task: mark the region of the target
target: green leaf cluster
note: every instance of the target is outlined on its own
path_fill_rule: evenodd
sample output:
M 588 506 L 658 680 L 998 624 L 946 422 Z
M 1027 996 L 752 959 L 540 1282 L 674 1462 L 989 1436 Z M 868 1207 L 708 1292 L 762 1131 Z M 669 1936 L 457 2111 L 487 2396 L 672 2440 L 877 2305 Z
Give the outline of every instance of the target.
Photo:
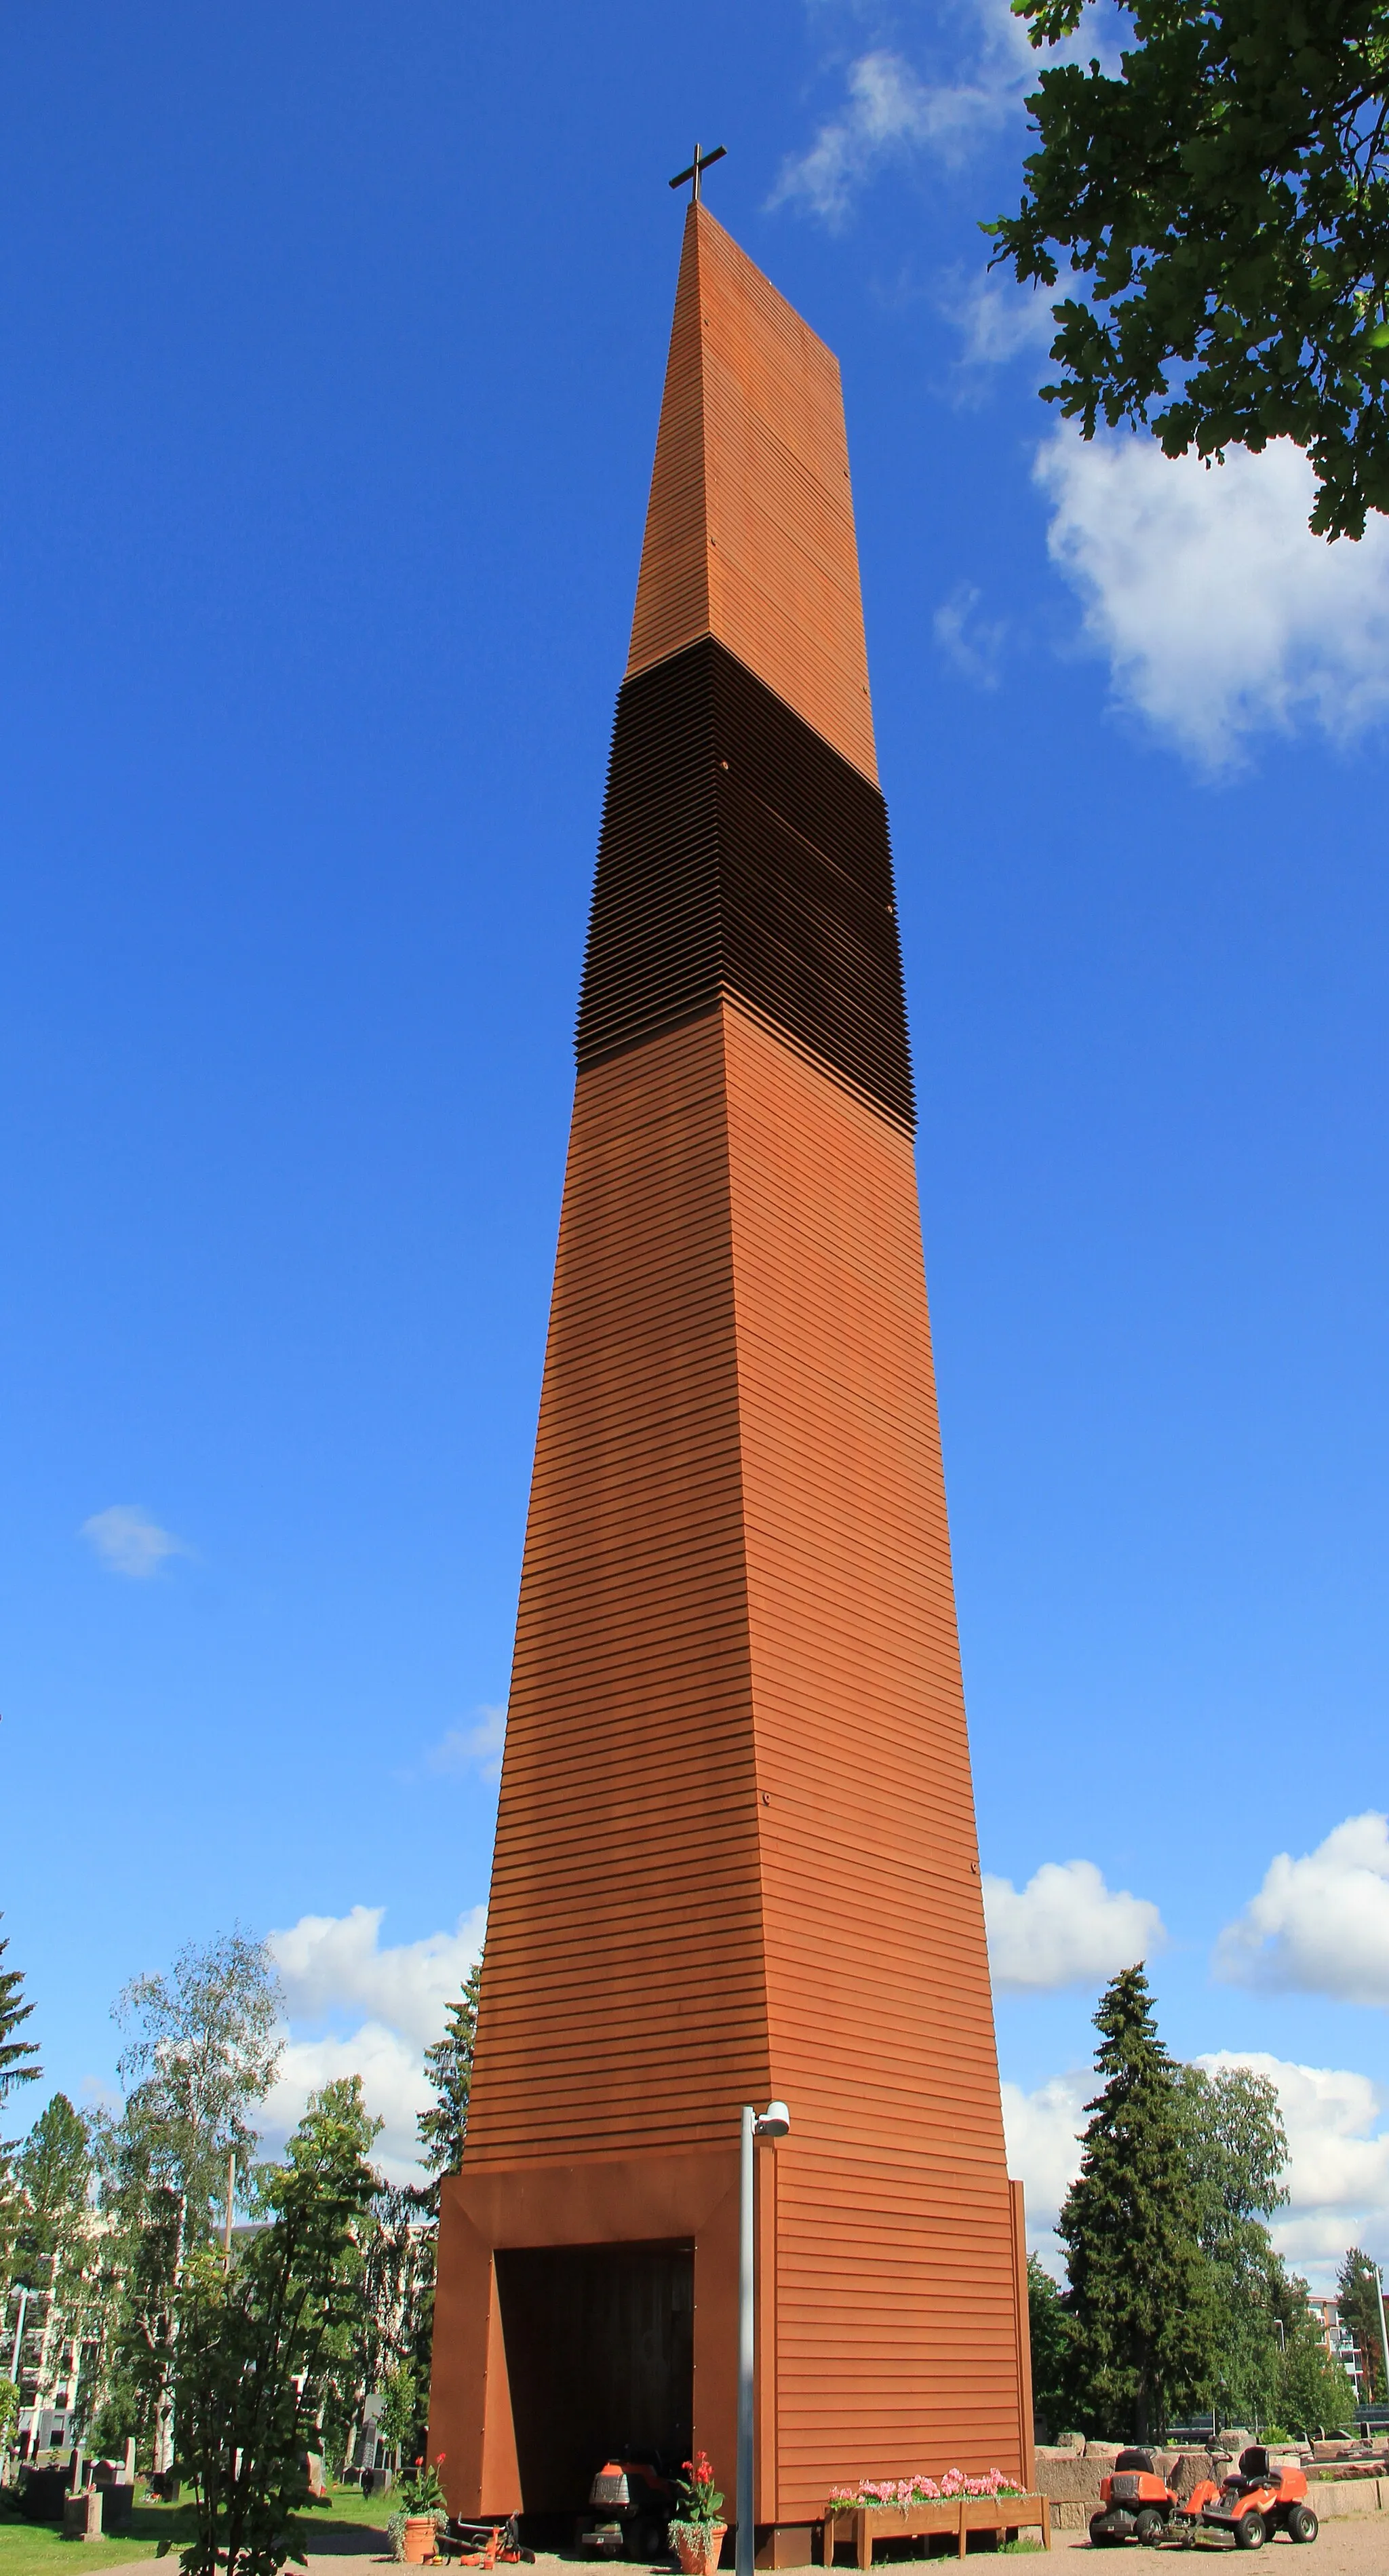
M 1209 2267 L 1214 2328 L 1205 2389 L 1225 2422 L 1252 2423 L 1266 2421 L 1276 2404 L 1279 2367 L 1279 2328 L 1289 2289 L 1263 2220 L 1288 2197 L 1281 2178 L 1287 2162 L 1287 2142 L 1276 2088 L 1269 2078 L 1235 2065 L 1212 2072 L 1185 2065 L 1179 2075 L 1185 2154 L 1194 2194 L 1198 2240 Z
M 1346 2372 L 1327 2350 L 1306 2296 L 1305 2284 L 1298 2280 L 1291 2286 L 1299 2297 L 1286 2329 L 1286 2347 L 1280 2356 L 1277 2378 L 1277 2416 L 1293 2436 L 1308 2440 L 1350 2432 L 1354 2423 L 1354 2392 Z
M 1074 2327 L 1058 2285 L 1034 2253 L 1028 2255 L 1027 2274 L 1034 2413 L 1053 2437 L 1066 2427 L 1070 2390 L 1070 2366 Z
M 210 2234 L 225 2192 L 228 2155 L 234 2154 L 243 2176 L 251 2170 L 258 2143 L 249 2115 L 271 2087 L 278 2066 L 280 1994 L 264 1944 L 233 1928 L 200 1948 L 189 1945 L 176 1956 L 170 1976 L 148 1975 L 133 1980 L 118 1998 L 113 2015 L 132 2035 L 118 2062 L 126 2106 L 113 2143 L 116 2183 L 137 2196 L 163 2188 L 180 2196 L 190 2244 Z
M 381 2387 L 383 2401 L 377 2420 L 378 2435 L 391 2448 L 397 2468 L 401 2453 L 411 2441 L 415 2431 L 420 2402 L 417 2374 L 410 2362 L 401 2362 L 387 2369 L 383 2375 Z
M 99 2136 L 102 2205 L 111 2229 L 111 2255 L 122 2285 L 112 2364 L 141 2441 L 148 2437 L 156 2467 L 170 2465 L 175 2431 L 172 2394 L 178 2311 L 177 2292 L 184 2266 L 211 2243 L 225 2206 L 228 2157 L 235 2155 L 243 2200 L 254 2202 L 254 2161 L 258 2144 L 251 2117 L 273 2081 L 279 2057 L 279 1990 L 264 1945 L 236 1929 L 180 1951 L 169 1974 L 137 1977 L 119 1995 L 112 2015 L 131 2035 L 118 2063 L 126 2098 L 120 2119 L 106 2123 Z
M 412 2471 L 404 2480 L 399 2491 L 402 2505 L 407 2513 L 414 2515 L 447 2513 L 447 2501 L 436 2463 L 429 2462 L 423 2455 L 413 2463 Z
M 1310 526 L 1327 537 L 1362 535 L 1368 511 L 1389 508 L 1389 0 L 1118 0 L 1135 38 L 1112 69 L 1098 59 L 1047 65 L 1028 103 L 1037 136 L 1018 213 L 985 227 L 1020 280 L 1055 287 L 1064 257 L 1087 290 L 1055 302 L 1057 379 L 1041 390 L 1091 438 L 1099 422 L 1150 426 L 1171 458 L 1193 449 L 1209 461 L 1237 442 L 1255 452 L 1286 436 L 1308 452 L 1318 485 Z M 1091 0 L 1012 0 L 1036 47 L 1055 45 L 1079 29 Z
M 303 2559 L 293 2519 L 306 2502 L 305 2454 L 317 2447 L 360 2266 L 358 2243 L 379 2180 L 364 2156 L 374 2128 L 361 2107 L 360 2080 L 353 2077 L 315 2095 L 289 2143 L 285 2165 L 262 2169 L 261 2189 L 271 2222 L 253 2235 L 226 2272 L 213 2246 L 203 2245 L 186 2262 L 177 2292 L 177 2373 L 181 2458 L 195 2484 L 196 2537 L 180 2558 L 186 2576 L 274 2576 L 288 2558 Z

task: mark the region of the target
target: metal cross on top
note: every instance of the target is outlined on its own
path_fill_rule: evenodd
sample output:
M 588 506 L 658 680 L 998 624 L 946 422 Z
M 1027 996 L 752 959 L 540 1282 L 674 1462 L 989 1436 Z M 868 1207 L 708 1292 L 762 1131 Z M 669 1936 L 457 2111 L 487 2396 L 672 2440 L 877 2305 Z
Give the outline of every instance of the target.
M 692 182 L 692 202 L 699 202 L 701 195 L 701 175 L 703 171 L 726 155 L 726 147 L 720 146 L 703 155 L 697 142 L 691 165 L 669 181 L 669 187 L 676 189 L 688 182 Z

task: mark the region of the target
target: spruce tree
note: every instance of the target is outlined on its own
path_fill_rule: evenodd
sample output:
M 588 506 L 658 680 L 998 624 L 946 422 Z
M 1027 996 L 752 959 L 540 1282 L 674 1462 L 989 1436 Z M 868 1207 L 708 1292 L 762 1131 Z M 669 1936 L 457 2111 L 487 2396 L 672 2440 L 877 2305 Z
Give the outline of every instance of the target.
M 1350 2247 L 1341 2265 L 1337 2281 L 1337 2298 L 1342 2321 L 1350 2327 L 1359 2350 L 1367 2397 L 1372 2404 L 1385 2403 L 1383 2352 L 1380 2327 L 1380 2292 L 1377 2270 L 1370 2257 L 1359 2247 Z
M 417 2128 L 424 2166 L 437 2177 L 460 2169 L 465 2141 L 476 2032 L 482 1963 L 480 1958 L 469 1971 L 461 1997 L 448 2008 L 445 2036 L 425 2051 L 425 2069 L 436 2098 L 434 2107 L 417 2115 Z
M 1074 2410 L 1086 2431 L 1145 2442 L 1158 2436 L 1171 2412 L 1199 2397 L 1209 2377 L 1216 2326 L 1211 2267 L 1199 2239 L 1200 2214 L 1190 2168 L 1177 2069 L 1158 2036 L 1142 1964 L 1117 1975 L 1103 1995 L 1094 2022 L 1102 2038 L 1095 2057 L 1104 2088 L 1086 2108 L 1092 2115 L 1084 2135 L 1081 2173 L 1067 2193 L 1056 2231 L 1067 2249 L 1070 2288 L 1066 2303 L 1073 2321 L 1072 2384 Z
M 0 2098 L 16 2084 L 37 2079 L 41 2071 L 37 2044 L 17 2039 L 14 2034 L 33 2012 L 33 2005 L 22 2000 L 23 1976 L 21 1971 L 6 1968 L 3 1960 L 9 1941 L 0 1937 Z
M 17 2084 L 36 2080 L 41 2073 L 38 2046 L 15 2035 L 33 2012 L 33 2005 L 23 2000 L 23 1972 L 5 1967 L 6 1939 L 0 1937 L 0 2102 Z M 9 2279 L 18 2210 L 12 2174 L 13 2142 L 0 2137 L 0 2290 Z

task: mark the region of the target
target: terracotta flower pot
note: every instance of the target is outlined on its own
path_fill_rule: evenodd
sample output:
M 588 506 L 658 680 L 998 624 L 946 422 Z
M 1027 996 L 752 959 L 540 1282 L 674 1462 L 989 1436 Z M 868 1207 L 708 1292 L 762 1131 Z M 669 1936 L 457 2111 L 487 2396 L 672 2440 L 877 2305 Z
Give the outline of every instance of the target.
M 405 2564 L 422 2565 L 432 2560 L 435 2554 L 436 2528 L 434 2514 L 407 2515 L 404 2528 L 403 2551 Z
M 670 2536 L 683 2576 L 715 2576 L 727 2527 L 723 2522 L 700 2524 L 676 2522 L 671 2525 Z

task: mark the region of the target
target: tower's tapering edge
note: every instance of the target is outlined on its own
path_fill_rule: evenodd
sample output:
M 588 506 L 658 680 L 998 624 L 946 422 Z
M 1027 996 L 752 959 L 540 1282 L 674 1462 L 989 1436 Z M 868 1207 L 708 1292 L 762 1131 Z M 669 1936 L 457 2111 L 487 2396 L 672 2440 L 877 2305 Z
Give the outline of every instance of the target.
M 704 635 L 712 635 L 871 783 L 878 781 L 839 367 L 833 355 L 705 208 L 697 203 L 687 216 L 627 673 L 628 680 Z

